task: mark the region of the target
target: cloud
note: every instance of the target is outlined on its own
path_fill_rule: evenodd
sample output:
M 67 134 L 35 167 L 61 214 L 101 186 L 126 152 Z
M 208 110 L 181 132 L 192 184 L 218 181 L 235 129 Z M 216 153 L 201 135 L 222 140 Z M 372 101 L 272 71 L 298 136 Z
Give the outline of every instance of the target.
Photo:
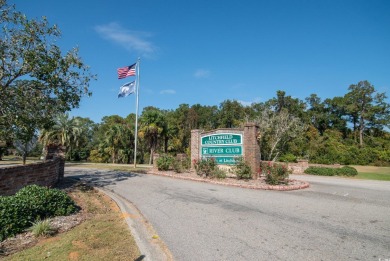
M 259 103 L 261 99 L 260 97 L 255 97 L 253 101 L 249 101 L 237 100 L 241 105 L 246 106 L 250 106 L 254 103 Z
M 109 23 L 109 24 L 97 26 L 95 27 L 95 31 L 102 37 L 115 43 L 120 45 L 126 49 L 131 52 L 136 52 L 148 56 L 152 55 L 157 49 L 152 42 L 148 41 L 147 38 L 152 37 L 150 33 L 135 31 L 128 30 L 116 23 Z
M 160 91 L 160 94 L 176 94 L 176 91 L 172 89 L 168 89 Z
M 250 101 L 246 101 L 238 100 L 239 103 L 244 106 L 252 106 L 250 105 L 254 102 Z
M 208 70 L 203 69 L 199 69 L 195 71 L 194 76 L 197 78 L 208 78 L 210 75 L 210 71 Z

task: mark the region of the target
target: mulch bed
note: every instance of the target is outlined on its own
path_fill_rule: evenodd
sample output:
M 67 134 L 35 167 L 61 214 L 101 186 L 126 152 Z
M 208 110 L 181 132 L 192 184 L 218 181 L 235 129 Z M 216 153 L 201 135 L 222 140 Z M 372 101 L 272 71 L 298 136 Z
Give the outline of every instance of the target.
M 287 185 L 270 185 L 265 182 L 265 177 L 259 177 L 258 179 L 242 180 L 237 180 L 239 179 L 229 177 L 224 179 L 213 179 L 205 177 L 201 177 L 197 175 L 194 171 L 185 172 L 181 173 L 177 173 L 173 171 L 160 171 L 156 169 L 152 169 L 147 174 L 169 177 L 179 179 L 196 181 L 222 185 L 238 187 L 251 189 L 268 190 L 288 191 L 293 190 L 297 190 L 307 188 L 311 185 L 308 182 L 304 181 L 289 179 Z

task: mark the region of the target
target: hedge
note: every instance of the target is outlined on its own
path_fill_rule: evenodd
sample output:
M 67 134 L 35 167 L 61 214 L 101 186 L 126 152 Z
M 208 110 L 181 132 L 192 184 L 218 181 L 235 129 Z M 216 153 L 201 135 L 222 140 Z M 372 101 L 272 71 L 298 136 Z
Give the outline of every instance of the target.
M 313 175 L 328 176 L 356 176 L 358 173 L 356 169 L 352 167 L 349 166 L 345 166 L 341 168 L 336 168 L 316 167 L 310 167 L 305 170 L 304 173 Z
M 68 215 L 76 212 L 78 208 L 72 199 L 63 191 L 56 189 L 51 189 L 34 185 L 29 185 L 20 190 L 14 196 L 0 196 L 0 241 L 24 231 L 27 228 L 31 226 L 34 221 L 38 220 L 42 220 L 50 217 Z

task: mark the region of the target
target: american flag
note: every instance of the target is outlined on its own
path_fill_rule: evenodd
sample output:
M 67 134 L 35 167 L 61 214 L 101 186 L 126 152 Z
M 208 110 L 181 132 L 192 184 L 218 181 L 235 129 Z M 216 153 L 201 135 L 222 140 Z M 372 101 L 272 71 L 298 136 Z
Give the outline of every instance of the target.
M 136 72 L 136 63 L 133 64 L 133 65 L 122 67 L 117 69 L 118 75 L 118 79 L 122 79 L 127 77 L 130 76 L 135 76 Z

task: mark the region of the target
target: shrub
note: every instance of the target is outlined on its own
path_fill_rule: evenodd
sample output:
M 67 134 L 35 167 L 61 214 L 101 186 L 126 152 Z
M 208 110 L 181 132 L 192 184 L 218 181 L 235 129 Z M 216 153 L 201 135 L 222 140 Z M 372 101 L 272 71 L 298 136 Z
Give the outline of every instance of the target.
M 266 183 L 271 185 L 288 184 L 289 171 L 286 165 L 273 163 L 269 162 L 262 162 L 261 165 L 261 173 L 265 174 L 266 176 L 266 180 L 265 178 Z
M 161 155 L 157 160 L 157 164 L 158 170 L 165 171 L 169 170 L 171 167 L 174 161 L 174 158 L 172 156 L 168 155 L 164 154 L 166 155 Z
M 343 176 L 356 176 L 358 173 L 356 169 L 352 167 L 348 166 L 344 166 L 344 167 L 336 169 L 336 175 Z
M 304 173 L 313 175 L 328 176 L 334 176 L 336 174 L 333 168 L 317 167 L 309 166 L 304 172 Z
M 294 155 L 290 153 L 286 153 L 288 154 L 285 154 L 281 156 L 280 155 L 279 161 L 284 162 L 297 162 L 297 157 Z
M 183 170 L 188 170 L 190 167 L 190 159 L 186 157 L 185 158 L 179 159 L 175 159 L 173 162 L 173 168 L 176 173 L 181 173 L 185 171 Z
M 0 197 L 0 241 L 1 241 L 8 237 L 21 232 L 30 226 L 36 220 L 46 219 L 50 217 L 71 214 L 77 211 L 77 207 L 72 199 L 64 192 L 57 189 L 51 189 L 34 185 L 30 185 L 22 189 L 13 196 L 6 196 Z
M 307 174 L 317 175 L 326 176 L 336 176 L 334 175 L 343 176 L 356 176 L 358 173 L 356 169 L 352 167 L 346 166 L 345 166 L 341 168 L 336 168 L 316 167 L 311 167 L 307 168 L 304 172 Z
M 225 179 L 226 177 L 227 176 L 225 171 L 224 170 L 217 167 L 210 173 L 210 177 L 212 178 Z
M 33 207 L 33 209 L 36 213 L 36 214 L 40 219 L 44 219 L 53 216 L 62 216 L 71 214 L 77 211 L 77 208 L 73 200 L 63 191 L 56 189 L 52 189 L 35 185 L 30 185 L 23 188 L 14 195 L 19 198 L 26 198 Z
M 252 178 L 252 172 L 251 167 L 242 159 L 244 158 L 241 158 L 237 159 L 235 168 L 236 172 L 237 179 L 245 179 L 247 180 Z
M 182 161 L 175 160 L 173 163 L 173 170 L 177 173 L 182 173 L 184 170 L 183 166 L 181 162 Z
M 212 172 L 217 168 L 216 162 L 214 158 L 204 158 L 198 161 L 194 161 L 194 167 L 198 176 L 204 176 L 208 177 L 212 176 Z

